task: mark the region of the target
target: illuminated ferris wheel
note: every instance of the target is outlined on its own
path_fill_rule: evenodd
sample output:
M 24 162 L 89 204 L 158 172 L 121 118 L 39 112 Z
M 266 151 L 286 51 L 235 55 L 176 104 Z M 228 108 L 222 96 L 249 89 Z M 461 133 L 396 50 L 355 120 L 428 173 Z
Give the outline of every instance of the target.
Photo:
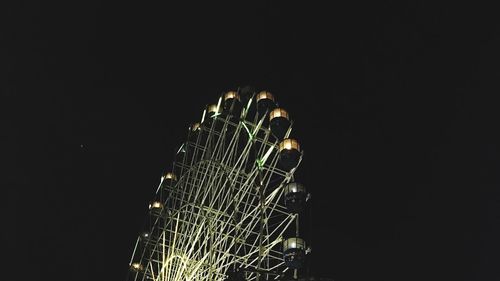
M 154 198 L 150 203 L 147 228 L 137 239 L 130 263 L 130 271 L 126 280 L 141 281 L 145 280 L 164 281 L 197 280 L 282 280 L 286 278 L 297 278 L 298 269 L 303 266 L 307 250 L 304 239 L 300 238 L 299 216 L 308 198 L 305 187 L 294 180 L 294 174 L 302 159 L 302 151 L 298 141 L 291 138 L 292 124 L 287 111 L 278 106 L 273 95 L 265 90 L 258 93 L 239 90 L 226 92 L 219 99 L 217 103 L 207 106 L 202 115 L 201 122 L 190 125 L 186 140 L 177 152 L 171 170 L 162 177 Z

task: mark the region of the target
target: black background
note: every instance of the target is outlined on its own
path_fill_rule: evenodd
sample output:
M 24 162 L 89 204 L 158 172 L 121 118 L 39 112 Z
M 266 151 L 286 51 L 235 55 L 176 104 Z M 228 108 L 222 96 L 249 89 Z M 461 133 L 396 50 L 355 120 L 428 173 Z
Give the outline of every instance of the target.
M 222 92 L 249 84 L 273 92 L 295 121 L 294 136 L 300 140 L 306 154 L 298 175 L 312 194 L 312 273 L 342 280 L 499 280 L 499 145 L 498 132 L 499 19 L 493 7 L 428 2 L 360 3 L 288 3 L 206 4 L 132 1 L 30 2 L 13 2 L 2 11 L 2 58 L 1 147 L 3 205 L 10 209 L 3 217 L 2 243 L 12 265 L 2 267 L 7 280 L 124 280 L 133 246 L 161 174 L 171 164 L 173 153 L 185 136 L 188 124 L 199 120 L 204 106 L 215 101 Z

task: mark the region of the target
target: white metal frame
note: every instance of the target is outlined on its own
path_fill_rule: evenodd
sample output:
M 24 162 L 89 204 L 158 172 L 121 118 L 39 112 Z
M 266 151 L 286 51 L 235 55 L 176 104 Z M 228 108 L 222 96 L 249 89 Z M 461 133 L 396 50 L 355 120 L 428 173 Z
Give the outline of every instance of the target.
M 206 116 L 204 112 L 199 130 L 190 132 L 188 139 L 178 154 L 178 158 L 174 165 L 178 180 L 169 184 L 162 180 L 157 190 L 157 200 L 161 200 L 165 208 L 159 213 L 150 212 L 150 224 L 151 232 L 147 241 L 138 238 L 131 261 L 139 262 L 145 270 L 129 274 L 128 280 L 140 281 L 224 280 L 228 269 L 244 269 L 247 280 L 270 280 L 279 278 L 278 274 L 286 271 L 283 261 L 281 244 L 285 231 L 291 228 L 298 232 L 298 215 L 287 212 L 283 201 L 285 184 L 292 181 L 295 168 L 288 172 L 279 168 L 278 142 L 263 125 L 269 114 L 264 114 L 261 118 L 247 116 L 254 97 L 245 105 L 238 122 L 229 115 Z M 221 107 L 221 98 L 217 106 Z M 292 132 L 290 127 L 287 136 Z

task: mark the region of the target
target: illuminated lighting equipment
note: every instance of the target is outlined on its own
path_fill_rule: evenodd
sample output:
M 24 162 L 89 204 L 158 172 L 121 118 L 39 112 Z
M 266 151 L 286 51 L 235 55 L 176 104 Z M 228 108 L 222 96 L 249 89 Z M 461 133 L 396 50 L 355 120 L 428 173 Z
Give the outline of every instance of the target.
M 279 143 L 279 162 L 282 168 L 286 170 L 286 171 L 290 171 L 298 165 L 300 161 L 302 154 L 299 143 L 294 139 L 285 139 Z
M 217 102 L 209 106 L 202 112 L 202 122 L 191 125 L 187 133 L 187 139 L 174 153 L 172 169 L 163 175 L 150 205 L 145 228 L 148 232 L 140 233 L 130 261 L 132 272 L 127 281 L 179 281 L 190 280 L 195 281 L 216 280 L 251 281 L 278 280 L 283 275 L 299 276 L 297 261 L 302 260 L 300 240 L 283 240 L 290 232 L 300 237 L 299 210 L 306 206 L 302 203 L 305 190 L 302 185 L 294 182 L 294 173 L 300 163 L 302 150 L 297 140 L 289 138 L 292 125 L 286 123 L 290 117 L 286 110 L 276 107 L 275 97 L 267 90 L 257 94 L 249 88 L 244 91 L 229 91 L 220 96 Z M 235 105 L 241 106 L 241 114 L 237 114 Z M 240 94 L 245 96 L 245 102 L 241 102 Z
M 190 128 L 191 131 L 194 132 L 199 131 L 200 129 L 200 123 L 196 122 L 197 123 L 193 123 Z
M 203 123 L 208 127 L 212 127 L 213 123 L 217 127 L 213 129 L 221 130 L 223 124 L 220 122 L 216 122 L 216 118 L 221 116 L 222 112 L 221 107 L 217 104 L 211 104 L 207 106 L 205 119 L 204 119 Z
M 302 211 L 305 205 L 307 197 L 306 189 L 302 184 L 295 182 L 291 182 L 286 185 L 284 193 L 285 197 L 285 205 L 290 213 L 298 213 Z
M 279 151 L 282 152 L 288 150 L 295 150 L 300 152 L 300 146 L 298 142 L 294 139 L 286 139 L 279 143 Z
M 161 202 L 156 201 L 152 202 L 149 206 L 149 209 L 153 212 L 157 213 L 161 212 L 161 211 L 163 208 L 163 204 Z
M 239 101 L 240 101 L 240 97 L 239 94 L 235 91 L 229 91 L 224 94 L 224 101 L 226 101 L 230 100 L 235 99 Z
M 270 120 L 270 127 L 271 131 L 276 138 L 280 140 L 282 140 L 285 136 L 291 124 L 289 119 L 289 115 L 287 111 L 281 108 L 276 108 L 270 112 L 269 118 Z
M 188 141 L 192 142 L 196 142 L 197 139 L 200 131 L 201 131 L 201 123 L 199 122 L 195 122 L 194 124 L 193 122 L 189 128 L 188 139 Z
M 149 239 L 150 235 L 148 232 L 145 232 L 141 233 L 141 237 L 144 241 L 145 240 Z
M 262 91 L 258 93 L 256 98 L 257 100 L 257 102 L 259 102 L 263 100 L 270 100 L 274 102 L 275 101 L 274 97 L 270 92 L 266 91 Z
M 294 269 L 298 269 L 302 267 L 304 263 L 305 259 L 306 249 L 305 241 L 302 239 L 297 237 L 293 237 L 287 239 L 283 241 L 283 257 L 285 265 L 290 268 Z
M 164 190 L 165 189 L 170 186 L 173 187 L 177 181 L 177 176 L 172 172 L 168 172 L 164 174 L 161 179 L 161 186 Z M 160 200 L 164 198 L 163 197 L 162 195 L 165 193 L 161 193 L 159 198 Z M 176 154 L 179 155 L 179 152 Z
M 272 111 L 271 111 L 270 115 L 270 119 L 271 121 L 276 118 L 280 118 L 279 117 L 283 118 L 287 120 L 289 120 L 289 114 L 284 109 L 280 108 L 277 108 Z
M 144 266 L 143 268 L 142 264 L 138 263 L 132 263 L 130 267 L 131 271 L 138 272 L 140 272 L 144 270 Z
M 213 117 L 218 113 L 220 113 L 220 109 L 219 109 L 217 104 L 211 104 L 207 106 L 207 112 L 209 117 Z
M 176 175 L 175 174 L 171 172 L 167 172 L 163 177 L 162 179 L 165 180 L 176 181 L 177 179 Z
M 257 106 L 258 116 L 260 117 L 269 112 L 273 110 L 276 106 L 275 100 L 273 95 L 270 92 L 266 91 L 260 91 L 256 96 Z
M 229 91 L 224 94 L 223 109 L 223 114 L 229 114 L 233 116 L 233 120 L 239 118 L 241 113 L 242 107 L 241 99 L 239 93 L 235 91 Z

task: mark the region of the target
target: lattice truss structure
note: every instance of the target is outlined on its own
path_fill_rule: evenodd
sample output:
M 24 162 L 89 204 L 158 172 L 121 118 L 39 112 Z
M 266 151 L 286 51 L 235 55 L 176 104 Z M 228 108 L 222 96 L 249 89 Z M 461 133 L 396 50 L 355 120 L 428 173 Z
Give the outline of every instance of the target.
M 279 166 L 279 140 L 273 136 L 268 128 L 269 113 L 262 114 L 258 112 L 255 97 L 250 98 L 237 114 L 224 113 L 222 96 L 215 108 L 205 110 L 201 122 L 191 126 L 186 141 L 178 151 L 173 167 L 173 172 L 163 177 L 150 207 L 148 232 L 139 236 L 130 262 L 132 270 L 127 280 L 173 280 L 224 280 L 230 270 L 244 269 L 244 275 L 247 280 L 271 280 L 280 278 L 278 274 L 287 271 L 283 258 L 282 241 L 287 232 L 298 232 L 298 215 L 289 212 L 284 205 L 284 186 L 292 180 L 296 167 L 288 171 Z M 287 129 L 286 137 L 290 134 L 292 126 Z

